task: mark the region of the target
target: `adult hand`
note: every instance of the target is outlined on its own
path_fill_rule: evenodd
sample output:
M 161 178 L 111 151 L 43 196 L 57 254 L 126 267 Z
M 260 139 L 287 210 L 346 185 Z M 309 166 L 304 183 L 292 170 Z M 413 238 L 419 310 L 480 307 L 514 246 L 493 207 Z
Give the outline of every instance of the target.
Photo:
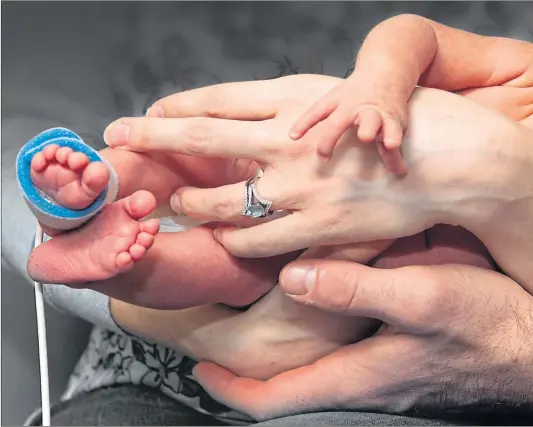
M 150 118 L 123 118 L 106 129 L 106 141 L 110 146 L 123 147 L 136 151 L 170 151 L 197 156 L 254 159 L 265 172 L 258 184 L 258 190 L 262 197 L 273 201 L 272 209 L 289 210 L 293 214 L 245 229 L 218 229 L 217 238 L 233 255 L 245 257 L 262 257 L 314 246 L 389 239 L 415 234 L 439 222 L 459 223 L 460 208 L 479 198 L 478 187 L 485 188 L 488 174 L 493 182 L 497 167 L 487 167 L 488 160 L 501 163 L 499 158 L 480 155 L 476 150 L 495 140 L 507 121 L 496 113 L 485 110 L 456 95 L 427 89 L 418 90 L 411 103 L 411 121 L 404 146 L 404 158 L 409 165 L 409 175 L 399 181 L 385 171 L 374 146 L 360 144 L 353 133 L 347 132 L 329 163 L 322 163 L 316 154 L 316 148 L 306 141 L 292 141 L 288 135 L 291 124 L 308 106 L 340 81 L 331 77 L 298 75 L 270 81 L 226 84 L 177 94 L 156 103 L 152 109 Z M 241 217 L 244 182 L 211 189 L 181 188 L 173 204 L 176 209 L 190 216 L 212 221 L 230 221 Z M 492 201 L 497 192 L 491 187 L 490 196 Z M 491 122 L 490 131 L 486 125 L 487 121 Z M 192 115 L 205 117 L 184 118 Z
M 212 363 L 199 363 L 193 373 L 204 388 L 216 399 L 259 420 L 297 413 L 332 409 L 369 410 L 396 413 L 415 408 L 421 412 L 456 410 L 460 408 L 485 404 L 485 410 L 519 406 L 533 401 L 533 313 L 533 298 L 507 276 L 475 267 L 454 265 L 426 267 L 406 267 L 389 270 L 380 270 L 344 261 L 307 260 L 293 262 L 281 274 L 281 287 L 297 301 L 337 313 L 375 318 L 387 323 L 375 336 L 342 348 L 308 366 L 283 373 L 265 382 L 240 377 Z

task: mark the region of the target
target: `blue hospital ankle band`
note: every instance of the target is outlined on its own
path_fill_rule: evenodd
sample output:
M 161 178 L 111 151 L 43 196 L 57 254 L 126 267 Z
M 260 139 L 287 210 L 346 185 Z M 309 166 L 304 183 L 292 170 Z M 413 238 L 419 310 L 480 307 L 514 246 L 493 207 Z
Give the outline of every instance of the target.
M 27 142 L 18 153 L 16 161 L 16 167 L 17 179 L 21 193 L 30 209 L 39 221 L 44 225 L 56 229 L 67 230 L 76 228 L 84 224 L 97 214 L 104 206 L 114 201 L 118 192 L 118 177 L 111 165 L 102 158 L 98 152 L 89 146 L 76 133 L 64 128 L 53 128 L 44 131 Z M 99 161 L 105 163 L 110 172 L 110 178 L 106 188 L 87 208 L 78 210 L 67 208 L 58 204 L 35 187 L 30 175 L 32 158 L 37 153 L 41 151 L 47 146 L 53 144 L 63 147 L 68 147 L 89 157 L 90 162 Z

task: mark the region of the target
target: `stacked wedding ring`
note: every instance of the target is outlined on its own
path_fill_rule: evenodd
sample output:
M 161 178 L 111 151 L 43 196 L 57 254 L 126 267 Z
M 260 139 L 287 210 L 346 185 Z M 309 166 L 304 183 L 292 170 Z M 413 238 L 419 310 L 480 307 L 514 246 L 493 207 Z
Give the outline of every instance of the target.
M 270 209 L 272 205 L 272 202 L 260 197 L 257 191 L 256 186 L 259 176 L 246 181 L 244 188 L 244 205 L 240 215 L 245 216 L 255 219 L 263 218 L 274 213 Z

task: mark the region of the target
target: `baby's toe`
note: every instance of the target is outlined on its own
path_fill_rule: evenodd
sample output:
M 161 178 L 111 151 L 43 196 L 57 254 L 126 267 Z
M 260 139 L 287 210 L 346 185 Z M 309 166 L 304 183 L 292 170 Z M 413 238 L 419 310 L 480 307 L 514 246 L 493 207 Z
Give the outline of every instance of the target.
M 124 272 L 132 268 L 133 266 L 133 261 L 132 256 L 128 253 L 130 252 L 120 252 L 116 257 L 116 267 L 119 273 L 120 272 Z
M 101 192 L 105 190 L 109 180 L 109 171 L 105 165 L 101 162 L 93 162 L 89 163 L 83 172 L 81 179 L 81 189 L 87 196 L 96 198 Z
M 69 168 L 75 171 L 78 171 L 85 167 L 89 164 L 89 158 L 84 154 L 80 152 L 73 152 L 68 156 L 67 161 L 67 163 Z
M 43 153 L 39 152 L 33 156 L 31 163 L 31 167 L 35 172 L 39 173 L 43 172 L 46 168 L 47 166 L 47 162 L 45 157 Z
M 55 156 L 57 161 L 62 165 L 67 165 L 68 158 L 71 153 L 73 153 L 72 149 L 68 147 L 61 147 L 56 151 L 56 155 Z
M 149 234 L 154 235 L 158 233 L 160 227 L 160 223 L 159 219 L 150 219 L 141 223 L 141 231 Z
M 150 248 L 154 241 L 154 235 L 146 232 L 140 232 L 138 236 L 136 242 L 136 243 L 141 245 L 145 247 L 146 249 Z
M 50 144 L 44 148 L 42 152 L 47 162 L 54 160 L 59 147 L 59 146 L 55 144 Z
M 136 261 L 140 260 L 144 255 L 146 251 L 146 247 L 138 243 L 134 243 L 129 249 L 129 253 L 132 259 Z
M 145 190 L 140 190 L 127 197 L 124 201 L 124 205 L 128 214 L 134 219 L 140 219 L 145 217 L 152 213 L 156 207 L 156 200 L 152 193 Z

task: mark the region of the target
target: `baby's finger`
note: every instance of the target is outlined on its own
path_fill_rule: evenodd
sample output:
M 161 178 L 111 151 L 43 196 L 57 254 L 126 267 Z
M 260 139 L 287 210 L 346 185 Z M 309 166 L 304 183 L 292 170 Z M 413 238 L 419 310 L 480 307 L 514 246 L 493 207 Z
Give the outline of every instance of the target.
M 338 101 L 335 97 L 327 96 L 320 100 L 302 115 L 294 124 L 289 132 L 289 136 L 295 140 L 300 138 L 311 128 L 321 121 L 327 118 L 338 106 Z
M 380 112 L 374 108 L 364 108 L 358 112 L 357 121 L 358 129 L 357 136 L 360 141 L 364 143 L 369 143 L 374 142 L 376 138 L 381 127 L 383 122 L 382 117 Z
M 404 176 L 407 172 L 407 168 L 399 148 L 394 149 L 390 150 L 385 147 L 382 142 L 378 142 L 377 145 L 378 152 L 386 168 L 391 172 L 398 176 Z
M 353 125 L 354 117 L 352 113 L 344 110 L 337 109 L 325 120 L 317 125 L 315 129 L 313 129 L 313 138 L 318 141 L 317 150 L 319 155 L 327 159 L 327 158 L 331 157 L 332 152 L 338 141 L 349 127 Z
M 392 118 L 387 118 L 383 121 L 382 128 L 382 137 L 384 146 L 389 150 L 397 149 L 401 146 L 403 135 L 403 129 L 401 124 L 399 120 Z

